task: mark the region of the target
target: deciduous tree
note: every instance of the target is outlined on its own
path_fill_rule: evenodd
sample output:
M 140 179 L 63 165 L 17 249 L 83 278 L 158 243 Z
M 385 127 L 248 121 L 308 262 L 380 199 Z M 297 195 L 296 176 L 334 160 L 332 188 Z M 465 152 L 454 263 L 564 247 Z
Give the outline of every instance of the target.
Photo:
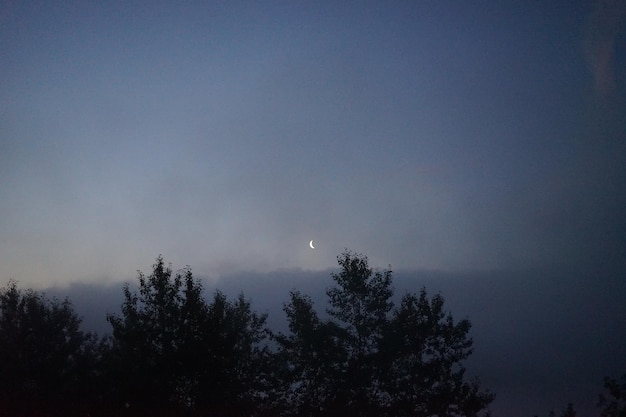
M 620 380 L 614 378 L 606 377 L 604 380 L 604 387 L 606 391 L 606 394 L 601 394 L 599 399 L 598 406 L 602 407 L 601 417 L 626 417 L 626 374 L 623 374 Z
M 89 390 L 89 384 L 93 382 L 94 356 L 96 342 L 95 336 L 80 329 L 81 320 L 75 312 L 69 300 L 48 299 L 44 294 L 29 289 L 25 290 L 18 289 L 15 282 L 11 282 L 8 286 L 0 291 L 0 415 L 33 415 L 39 413 L 47 415 L 75 415 L 81 411 L 94 393 Z
M 127 284 L 124 288 L 124 299 L 121 316 L 109 315 L 108 319 L 113 328 L 112 344 L 109 356 L 111 364 L 110 381 L 119 381 L 112 391 L 114 402 L 139 412 L 171 414 L 218 413 L 223 416 L 250 412 L 261 407 L 264 389 L 263 364 L 269 352 L 263 342 L 269 334 L 265 326 L 266 317 L 255 313 L 243 295 L 231 302 L 219 291 L 215 293 L 211 303 L 206 303 L 200 282 L 194 279 L 189 268 L 175 274 L 159 255 L 149 277 L 139 271 L 137 292 L 133 292 Z
M 424 289 L 418 294 L 405 294 L 399 307 L 393 307 L 392 270 L 378 271 L 369 267 L 367 257 L 346 252 L 337 257 L 341 272 L 332 275 L 335 285 L 328 289 L 328 318 L 322 320 L 315 311 L 311 299 L 297 292 L 292 292 L 290 302 L 284 307 L 289 324 L 289 334 L 278 335 L 279 353 L 286 361 L 290 381 L 285 398 L 292 406 L 291 415 L 306 416 L 430 416 L 449 417 L 482 415 L 493 398 L 491 394 L 481 391 L 478 381 L 467 381 L 462 363 L 471 353 L 472 342 L 468 335 L 471 326 L 468 320 L 455 321 L 443 308 L 444 300 L 439 294 L 430 299 Z

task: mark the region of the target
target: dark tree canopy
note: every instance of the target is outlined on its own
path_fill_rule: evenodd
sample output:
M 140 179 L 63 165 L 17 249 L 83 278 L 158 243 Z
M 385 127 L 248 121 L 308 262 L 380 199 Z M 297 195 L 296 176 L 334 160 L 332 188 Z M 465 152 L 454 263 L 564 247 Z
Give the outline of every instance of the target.
M 159 255 L 149 275 L 138 272 L 136 289 L 124 285 L 121 314 L 107 316 L 113 334 L 101 340 L 80 330 L 80 322 L 69 301 L 50 300 L 33 290 L 20 291 L 14 282 L 0 292 L 0 415 L 15 416 L 208 416 L 317 416 L 470 417 L 484 415 L 494 396 L 481 390 L 477 381 L 467 381 L 463 362 L 472 352 L 469 320 L 455 321 L 445 309 L 441 295 L 429 297 L 426 291 L 405 294 L 396 306 L 393 302 L 392 271 L 370 269 L 367 257 L 346 252 L 338 257 L 340 270 L 332 276 L 335 284 L 327 289 L 328 307 L 319 315 L 311 298 L 294 290 L 284 308 L 288 323 L 288 334 L 272 334 L 266 326 L 266 315 L 257 314 L 243 294 L 231 300 L 218 290 L 205 300 L 202 286 L 188 267 L 175 273 Z M 606 386 L 617 400 L 607 403 L 605 417 L 619 417 L 621 386 L 611 379 Z
M 85 384 L 93 381 L 93 351 L 95 347 L 95 339 L 93 335 L 80 330 L 81 319 L 76 315 L 69 300 L 60 301 L 47 299 L 44 294 L 31 290 L 25 291 L 18 289 L 15 282 L 11 282 L 8 286 L 0 291 L 0 415 L 36 415 L 44 412 L 48 415 L 68 415 L 81 408 L 81 404 L 87 401 L 90 395 Z
M 263 364 L 270 351 L 262 344 L 268 335 L 265 326 L 266 318 L 253 312 L 249 302 L 241 295 L 231 303 L 221 292 L 216 292 L 211 303 L 204 301 L 201 284 L 193 276 L 189 268 L 175 274 L 165 265 L 162 257 L 158 257 L 149 277 L 139 272 L 138 281 L 138 293 L 132 292 L 127 284 L 124 288 L 124 300 L 121 317 L 110 315 L 108 319 L 113 329 L 111 353 L 111 378 L 120 381 L 116 394 L 118 404 L 132 408 L 138 412 L 181 413 L 218 412 L 223 415 L 242 413 L 255 407 L 263 390 Z
M 598 407 L 602 407 L 601 417 L 626 417 L 626 374 L 622 375 L 620 380 L 614 378 L 606 377 L 604 380 L 604 386 L 606 393 L 600 395 L 598 403 Z
M 338 257 L 340 272 L 332 275 L 336 285 L 326 290 L 329 300 L 328 319 L 321 320 L 314 309 L 311 299 L 297 292 L 292 292 L 290 302 L 285 305 L 290 334 L 277 336 L 280 352 L 286 363 L 286 374 L 289 379 L 285 396 L 290 414 L 300 416 L 475 416 L 482 415 L 494 396 L 481 390 L 477 381 L 467 382 L 462 362 L 471 354 L 470 323 L 466 320 L 455 322 L 449 313 L 443 311 L 443 298 L 439 295 L 429 298 L 425 290 L 418 294 L 405 294 L 399 307 L 395 308 L 391 300 L 393 294 L 391 270 L 377 271 L 369 267 L 367 257 L 346 252 Z

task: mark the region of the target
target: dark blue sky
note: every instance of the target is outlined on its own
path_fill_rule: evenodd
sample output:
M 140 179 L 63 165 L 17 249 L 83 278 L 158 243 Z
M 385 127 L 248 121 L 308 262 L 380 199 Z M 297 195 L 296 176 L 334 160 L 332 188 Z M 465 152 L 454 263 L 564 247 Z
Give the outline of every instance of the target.
M 0 22 L 0 282 L 16 279 L 24 286 L 43 288 L 74 283 L 116 283 L 133 278 L 135 269 L 147 270 L 159 252 L 176 266 L 192 265 L 195 272 L 211 281 L 248 272 L 262 275 L 285 270 L 315 273 L 335 266 L 335 256 L 346 247 L 369 256 L 372 265 L 390 265 L 404 271 L 427 270 L 459 276 L 497 271 L 584 271 L 602 284 L 622 277 L 626 258 L 626 163 L 626 56 L 625 5 L 624 1 L 530 1 L 334 2 L 175 2 L 61 1 L 1 2 Z

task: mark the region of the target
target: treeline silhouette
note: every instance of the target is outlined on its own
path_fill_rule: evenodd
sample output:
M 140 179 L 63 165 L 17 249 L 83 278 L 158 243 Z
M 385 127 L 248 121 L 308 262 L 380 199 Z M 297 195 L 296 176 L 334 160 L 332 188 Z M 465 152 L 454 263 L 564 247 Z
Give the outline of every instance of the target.
M 327 290 L 328 307 L 322 319 L 308 296 L 294 290 L 284 305 L 289 331 L 275 333 L 266 326 L 266 316 L 255 312 L 243 294 L 231 300 L 217 290 L 209 301 L 204 298 L 202 286 L 187 268 L 175 274 L 159 255 L 149 276 L 139 272 L 136 292 L 124 285 L 121 314 L 107 316 L 113 334 L 101 338 L 80 328 L 81 321 L 68 301 L 51 300 L 36 291 L 19 289 L 14 281 L 0 291 L 0 416 L 330 416 L 486 416 L 494 395 L 481 389 L 479 381 L 466 379 L 463 361 L 473 352 L 469 320 L 455 321 L 445 309 L 442 295 L 427 296 L 426 290 L 405 294 L 397 306 L 393 303 L 392 271 L 370 269 L 367 257 L 347 251 L 338 256 L 339 272 L 332 275 L 335 284 Z M 618 396 L 626 392 L 626 384 L 615 383 L 603 417 L 622 416 L 626 409 Z

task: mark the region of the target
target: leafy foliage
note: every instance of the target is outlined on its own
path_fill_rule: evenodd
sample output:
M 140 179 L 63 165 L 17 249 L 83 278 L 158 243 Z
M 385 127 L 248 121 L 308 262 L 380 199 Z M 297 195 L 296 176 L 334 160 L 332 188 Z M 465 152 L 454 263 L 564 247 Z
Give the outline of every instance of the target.
M 601 394 L 599 399 L 598 406 L 603 407 L 601 417 L 626 417 L 626 374 L 623 374 L 620 380 L 608 377 L 604 378 L 604 387 L 607 392 L 608 396 L 604 394 Z
M 338 415 L 367 416 L 478 416 L 493 399 L 492 394 L 481 392 L 477 381 L 466 382 L 461 362 L 471 354 L 472 341 L 467 336 L 471 326 L 467 319 L 456 323 L 443 309 L 443 299 L 439 294 L 429 299 L 424 289 L 420 294 L 407 294 L 402 298 L 401 307 L 393 309 L 392 271 L 375 271 L 369 267 L 366 257 L 346 252 L 337 258 L 342 271 L 332 275 L 336 285 L 326 290 L 329 300 L 328 319 L 320 319 L 314 309 L 311 299 L 297 292 L 291 292 L 291 301 L 284 307 L 289 323 L 290 334 L 277 336 L 281 356 L 287 361 L 289 382 L 285 398 L 290 406 L 289 413 L 297 416 Z
M 284 307 L 290 332 L 274 335 L 266 328 L 266 316 L 257 314 L 242 293 L 232 301 L 217 290 L 207 302 L 201 285 L 187 268 L 174 273 L 159 255 L 149 276 L 139 271 L 136 290 L 125 284 L 120 315 L 108 315 L 113 335 L 99 341 L 91 333 L 84 333 L 69 301 L 49 300 L 33 290 L 20 291 L 14 282 L 0 292 L 0 415 L 14 416 L 72 416 L 77 415 L 192 416 L 196 415 L 249 416 L 477 416 L 483 414 L 494 396 L 481 391 L 477 381 L 467 382 L 462 362 L 471 354 L 470 324 L 468 320 L 455 321 L 445 310 L 442 296 L 429 297 L 425 290 L 403 295 L 398 306 L 393 305 L 392 270 L 378 271 L 369 267 L 367 257 L 346 252 L 338 257 L 340 271 L 332 276 L 335 284 L 327 290 L 328 308 L 319 316 L 311 298 L 294 290 Z
M 54 410 L 54 415 L 71 415 L 66 405 L 73 404 L 74 409 L 87 400 L 89 393 L 85 391 L 85 383 L 90 381 L 95 377 L 92 373 L 95 347 L 95 336 L 80 330 L 81 319 L 76 315 L 69 300 L 60 301 L 47 299 L 43 294 L 30 290 L 25 291 L 18 289 L 15 282 L 11 282 L 8 286 L 0 291 L 0 415 L 29 415 L 44 411 Z
M 165 265 L 162 257 L 158 257 L 149 277 L 139 271 L 137 293 L 131 291 L 127 284 L 124 288 L 124 300 L 121 317 L 110 315 L 108 319 L 113 329 L 111 353 L 111 379 L 121 381 L 116 394 L 118 404 L 128 405 L 134 409 L 149 412 L 159 411 L 174 414 L 180 412 L 218 412 L 225 414 L 253 409 L 263 388 L 262 364 L 269 351 L 262 343 L 267 337 L 265 326 L 266 317 L 253 313 L 249 302 L 241 295 L 232 303 L 221 293 L 216 292 L 210 305 L 203 299 L 201 283 L 194 279 L 189 267 L 176 275 Z

